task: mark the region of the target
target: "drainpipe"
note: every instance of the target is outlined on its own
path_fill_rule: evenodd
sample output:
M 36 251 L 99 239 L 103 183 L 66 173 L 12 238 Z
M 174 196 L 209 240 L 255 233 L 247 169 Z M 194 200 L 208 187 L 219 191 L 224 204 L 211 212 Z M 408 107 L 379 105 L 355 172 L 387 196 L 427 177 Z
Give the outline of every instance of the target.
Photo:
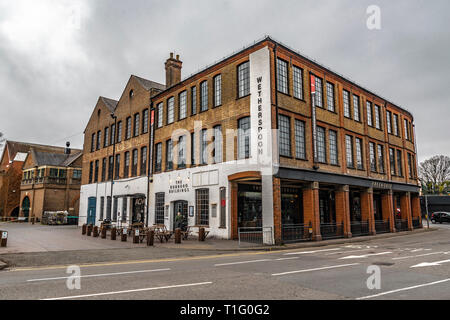
M 150 128 L 148 136 L 148 153 L 147 176 L 147 187 L 146 210 L 146 227 L 148 227 L 149 213 L 149 206 L 150 200 L 149 202 L 150 190 L 150 184 L 152 175 L 153 163 L 153 151 L 154 129 L 154 117 L 155 111 L 153 105 L 153 101 L 150 101 Z
M 278 99 L 277 80 L 277 43 L 275 43 L 275 46 L 273 51 L 274 53 L 274 70 L 275 90 L 275 96 L 276 122 L 275 126 L 276 130 L 277 139 L 278 141 L 278 115 L 279 111 L 278 110 Z M 277 153 L 278 157 L 277 161 L 277 165 L 279 166 L 280 160 L 278 150 Z
M 114 173 L 115 175 L 115 150 L 117 131 L 117 117 L 113 111 L 111 114 L 111 116 L 114 120 L 114 136 L 112 137 L 113 139 L 113 156 L 111 178 L 111 197 L 110 210 L 113 211 L 114 204 L 113 195 Z M 116 214 L 116 219 L 118 218 Z M 111 134 L 113 134 L 112 131 Z

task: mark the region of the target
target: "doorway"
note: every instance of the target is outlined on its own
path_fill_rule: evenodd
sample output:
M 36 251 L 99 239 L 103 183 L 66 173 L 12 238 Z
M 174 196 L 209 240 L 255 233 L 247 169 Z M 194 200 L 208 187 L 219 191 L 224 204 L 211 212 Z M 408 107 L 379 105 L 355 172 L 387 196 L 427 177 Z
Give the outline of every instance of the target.
M 132 223 L 140 222 L 144 223 L 145 213 L 145 208 L 146 198 L 144 197 L 136 197 L 138 198 L 133 198 L 132 205 Z
M 25 221 L 27 221 L 29 216 L 30 206 L 30 200 L 28 196 L 27 196 L 23 199 L 22 204 L 22 208 L 23 216 L 25 217 Z
M 87 220 L 87 224 L 90 224 L 95 225 L 96 213 L 96 197 L 89 197 L 88 200 L 88 205 Z
M 185 231 L 188 225 L 188 202 L 183 200 L 179 200 L 181 201 L 175 201 L 174 204 L 174 208 L 173 231 L 177 228 L 181 228 L 181 230 Z M 180 212 L 181 216 L 181 218 L 177 218 L 178 212 Z

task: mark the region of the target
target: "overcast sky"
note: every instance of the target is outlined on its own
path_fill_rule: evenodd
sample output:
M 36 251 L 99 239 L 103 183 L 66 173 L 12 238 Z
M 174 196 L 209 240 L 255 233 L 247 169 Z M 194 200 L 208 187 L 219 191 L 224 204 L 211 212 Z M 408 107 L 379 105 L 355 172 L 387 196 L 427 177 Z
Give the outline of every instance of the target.
M 131 73 L 164 84 L 164 62 L 171 50 L 180 55 L 183 65 L 182 74 L 183 78 L 266 35 L 284 43 L 412 112 L 415 118 L 419 160 L 438 154 L 450 155 L 449 123 L 450 117 L 450 0 L 421 1 L 417 0 L 392 1 L 338 0 L 292 0 L 222 1 L 216 0 L 126 1 L 0 0 L 0 130 L 7 139 L 63 146 L 68 139 L 74 147 L 82 148 L 84 129 L 99 95 L 118 100 Z M 365 11 L 369 5 L 378 5 L 381 10 L 381 30 L 369 30 L 365 24 L 369 16 Z

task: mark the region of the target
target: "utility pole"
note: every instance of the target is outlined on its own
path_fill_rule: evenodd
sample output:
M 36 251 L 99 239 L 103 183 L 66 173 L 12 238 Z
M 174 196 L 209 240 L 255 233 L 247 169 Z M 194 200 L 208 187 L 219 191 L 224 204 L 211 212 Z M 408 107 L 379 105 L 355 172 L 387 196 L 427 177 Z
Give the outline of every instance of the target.
M 111 132 L 113 143 L 113 157 L 111 173 L 111 197 L 110 210 L 113 210 L 113 206 L 114 202 L 113 197 L 113 186 L 114 182 L 115 166 L 115 146 L 116 142 L 117 122 L 117 116 L 112 111 L 111 116 L 114 120 L 114 132 Z M 117 219 L 118 218 L 116 214 L 116 221 Z
M 427 194 L 425 194 L 425 203 L 426 209 L 427 225 L 428 230 L 429 228 L 429 218 L 428 207 Z

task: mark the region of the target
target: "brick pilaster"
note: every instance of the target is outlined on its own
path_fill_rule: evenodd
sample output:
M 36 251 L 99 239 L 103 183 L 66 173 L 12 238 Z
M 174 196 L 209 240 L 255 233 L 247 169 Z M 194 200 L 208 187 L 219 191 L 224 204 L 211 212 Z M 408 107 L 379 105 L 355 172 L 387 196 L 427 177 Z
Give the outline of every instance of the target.
M 361 192 L 361 216 L 363 221 L 368 221 L 369 227 L 369 233 L 370 235 L 374 235 L 376 234 L 375 223 L 374 213 L 373 200 L 373 190 L 372 188 L 368 188 Z
M 319 203 L 319 182 L 312 182 L 308 187 L 303 190 L 303 198 L 304 220 L 304 224 L 307 225 L 311 224 L 313 233 L 313 240 L 319 241 L 323 239 L 320 232 L 320 226 Z
M 408 230 L 413 230 L 412 223 L 411 205 L 410 192 L 406 192 L 400 196 L 400 205 L 401 215 L 402 219 L 406 219 L 407 220 Z
M 344 237 L 348 238 L 352 237 L 350 221 L 350 212 L 349 189 L 349 185 L 345 185 L 339 187 L 335 192 L 335 200 L 336 216 L 336 220 L 337 224 L 343 224 L 343 231 Z
M 393 195 L 392 191 L 388 191 L 385 193 L 383 193 L 381 197 L 382 201 L 382 214 L 383 220 L 385 220 L 389 219 L 390 231 L 391 232 L 395 232 L 395 221 L 394 216 L 393 199 Z
M 419 218 L 419 223 L 422 224 L 422 217 L 421 212 L 420 199 L 418 194 L 415 194 L 411 196 L 411 201 L 412 217 L 415 218 Z
M 281 185 L 280 178 L 273 177 L 273 203 L 274 235 L 274 240 L 276 245 L 280 244 L 282 240 L 281 229 Z
M 237 227 L 238 219 L 238 184 L 235 182 L 230 182 L 231 188 L 230 186 L 231 198 L 231 239 L 235 239 L 234 240 L 238 239 L 238 225 Z

